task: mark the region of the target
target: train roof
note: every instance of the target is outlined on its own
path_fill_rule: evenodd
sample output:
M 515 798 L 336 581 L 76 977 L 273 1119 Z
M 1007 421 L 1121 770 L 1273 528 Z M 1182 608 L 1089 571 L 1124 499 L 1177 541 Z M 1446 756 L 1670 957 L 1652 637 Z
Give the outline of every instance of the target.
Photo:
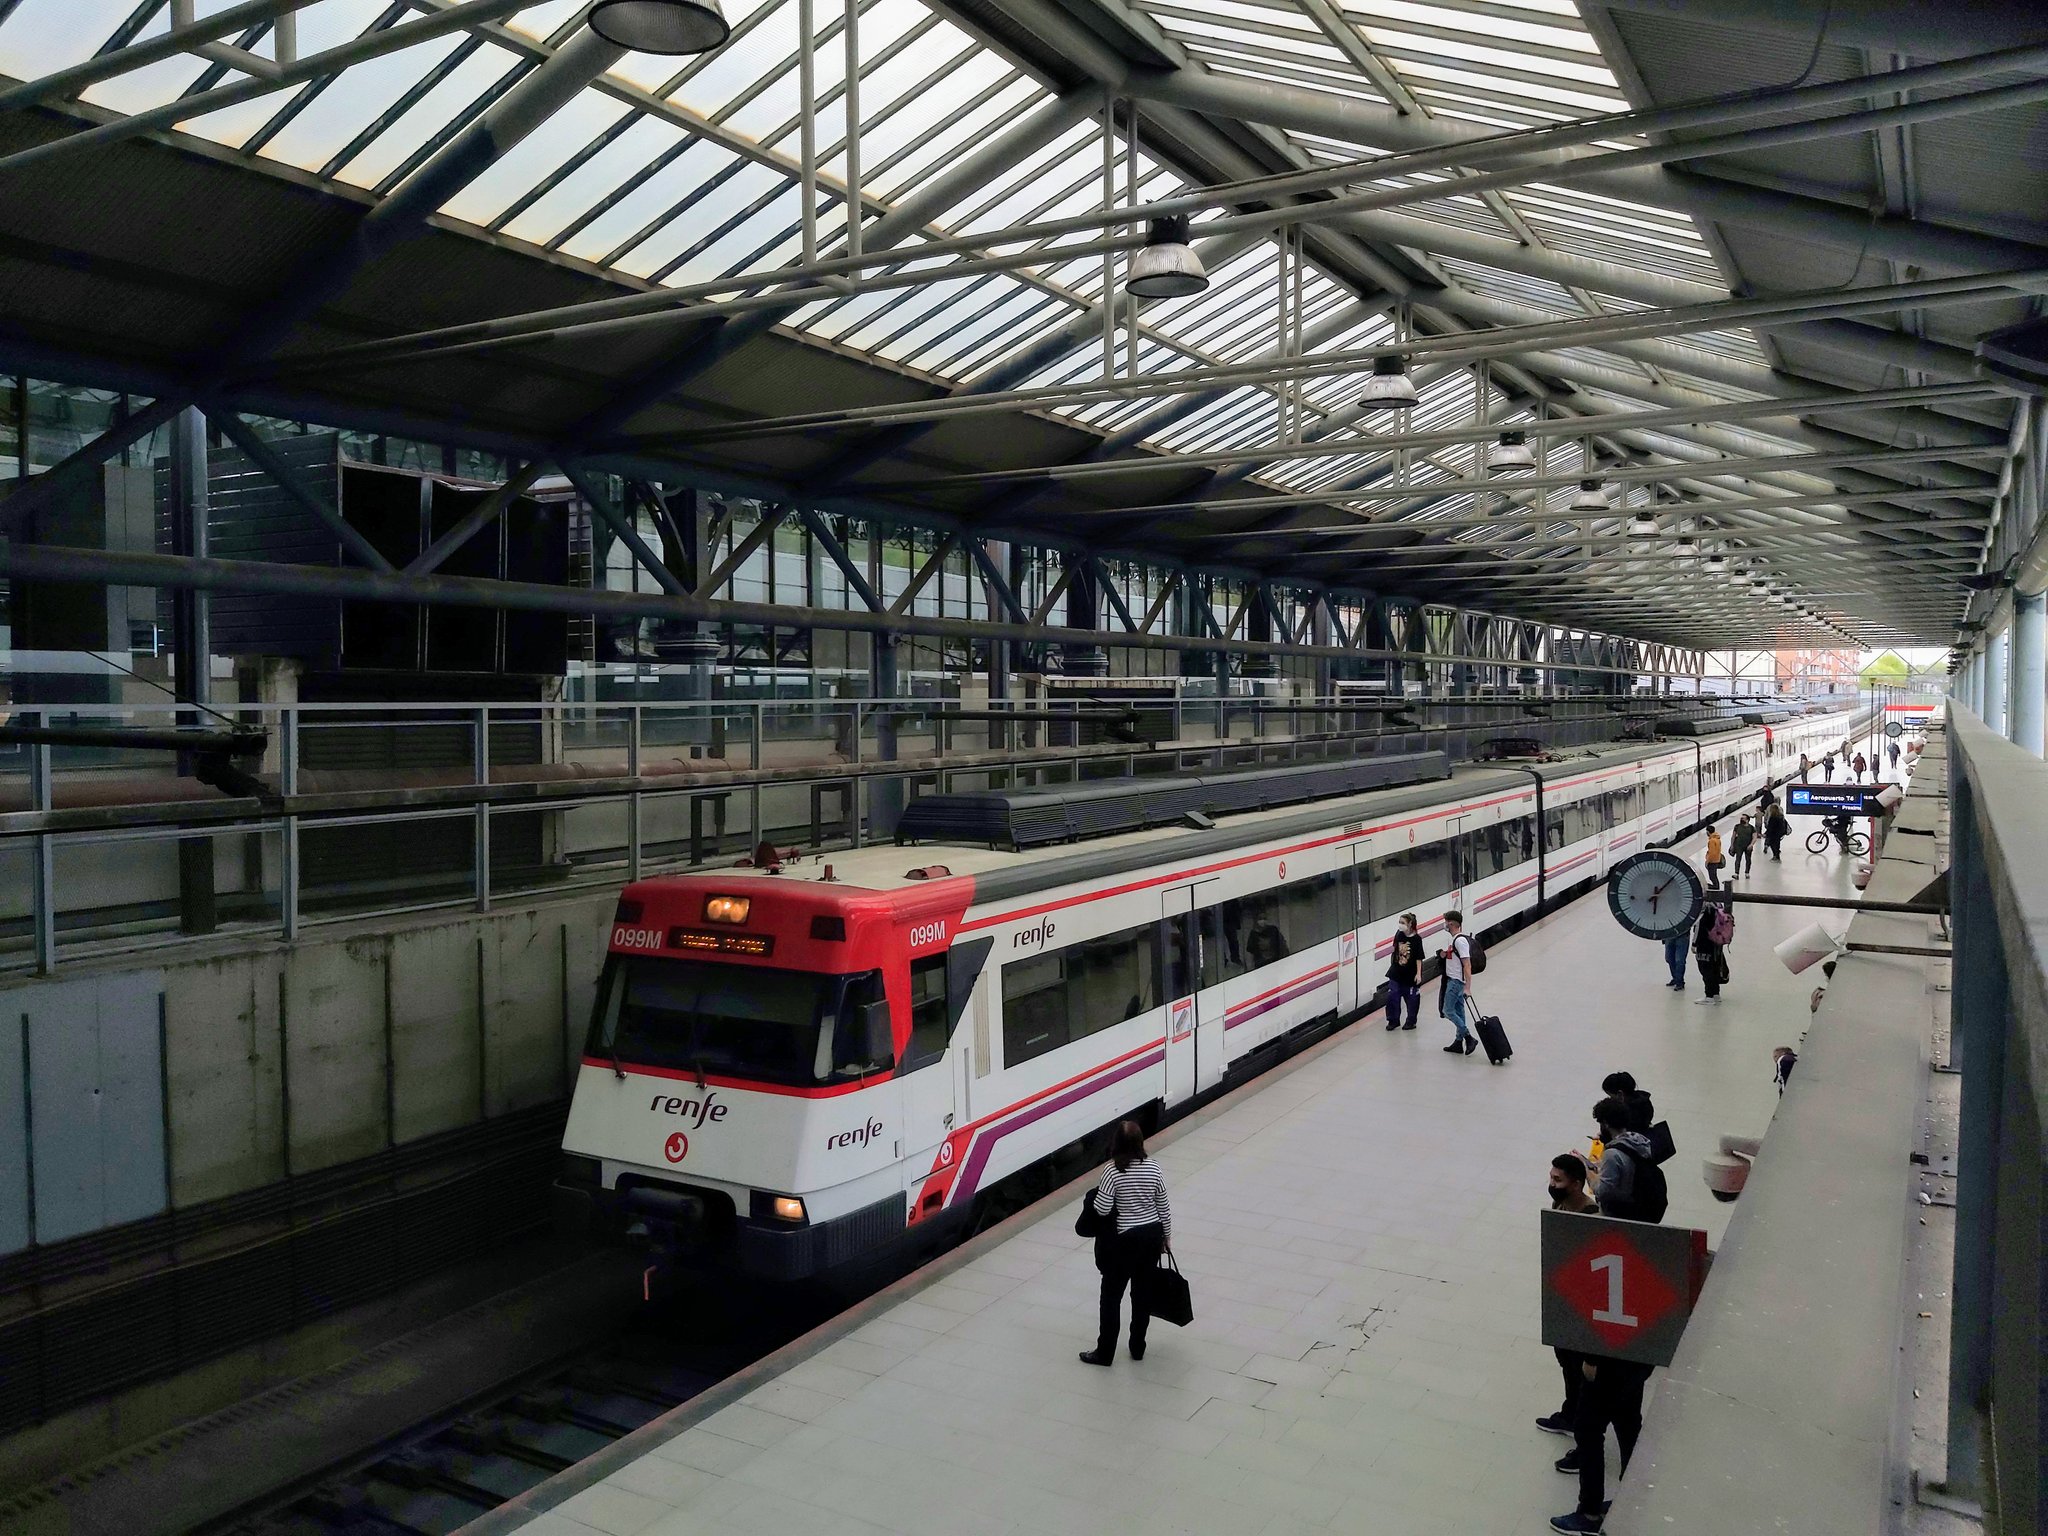
M 816 854 L 806 852 L 774 874 L 755 868 L 692 871 L 668 879 L 730 883 L 735 879 L 818 880 L 829 865 L 834 881 L 846 892 L 913 892 L 946 877 L 972 877 L 975 904 L 1010 899 L 1038 890 L 1104 878 L 1135 867 L 1210 858 L 1246 846 L 1358 822 L 1380 821 L 1456 799 L 1530 788 L 1532 772 L 1548 784 L 1573 781 L 1611 768 L 1682 754 L 1689 766 L 1693 741 L 1659 740 L 1594 745 L 1563 758 L 1513 765 L 1479 765 L 1455 767 L 1449 777 L 1401 787 L 1374 789 L 1301 804 L 1222 815 L 1212 829 L 1162 825 L 1076 843 L 1058 843 L 1015 850 L 980 844 L 927 842 L 912 846 L 888 844 Z

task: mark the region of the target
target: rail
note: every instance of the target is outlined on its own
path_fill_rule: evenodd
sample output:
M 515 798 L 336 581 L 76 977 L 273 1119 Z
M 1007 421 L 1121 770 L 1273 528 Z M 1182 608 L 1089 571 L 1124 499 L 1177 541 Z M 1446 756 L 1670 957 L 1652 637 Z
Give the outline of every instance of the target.
M 1953 1064 L 1962 1072 L 1962 1093 L 1949 1387 L 1948 1490 L 1980 1502 L 2002 1536 L 2048 1531 L 2048 1481 L 2043 1472 L 2043 1403 L 2048 1400 L 2048 1315 L 2048 1134 L 2048 878 L 2048 763 L 2010 743 L 1959 706 L 1951 704 L 1951 900 L 1954 910 Z
M 1540 735 L 1560 746 L 1609 739 L 1650 715 L 1746 706 L 1703 699 L 1602 696 L 1354 699 L 1191 698 L 1039 704 L 928 699 L 222 704 L 216 713 L 160 704 L 20 706 L 0 735 L 0 969 L 49 973 L 66 964 L 221 936 L 294 938 L 311 926 L 570 894 L 737 854 L 765 838 L 823 848 L 861 845 L 917 792 L 1066 783 L 1089 777 L 1318 759 L 1443 738 L 1461 756 L 1495 736 Z M 229 772 L 167 749 L 177 734 L 246 751 Z

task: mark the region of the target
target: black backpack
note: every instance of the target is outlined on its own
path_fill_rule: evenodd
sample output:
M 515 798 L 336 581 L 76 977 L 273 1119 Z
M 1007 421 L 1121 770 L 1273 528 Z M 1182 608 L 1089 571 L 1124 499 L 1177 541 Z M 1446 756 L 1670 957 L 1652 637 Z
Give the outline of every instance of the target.
M 1487 965 L 1487 954 L 1484 944 L 1476 934 L 1460 935 L 1468 941 L 1470 968 L 1471 974 L 1476 975 L 1484 972 Z
M 1622 1208 L 1606 1213 L 1618 1218 L 1653 1223 L 1661 1222 L 1668 1207 L 1668 1187 L 1661 1169 L 1656 1162 L 1636 1156 L 1627 1149 L 1616 1147 L 1632 1164 L 1634 1175 L 1630 1194 Z

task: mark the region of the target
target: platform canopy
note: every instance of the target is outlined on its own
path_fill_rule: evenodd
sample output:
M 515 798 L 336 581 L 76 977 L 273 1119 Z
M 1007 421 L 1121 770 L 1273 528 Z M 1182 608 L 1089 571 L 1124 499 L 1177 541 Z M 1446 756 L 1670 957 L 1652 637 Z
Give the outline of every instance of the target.
M 685 57 L 623 51 L 583 0 L 0 0 L 0 370 L 131 392 L 155 401 L 360 427 L 859 513 L 1429 601 L 1689 646 L 1947 644 L 2009 493 L 2025 387 L 1976 358 L 1980 339 L 2039 318 L 2048 257 L 2048 8 L 2023 4 L 1689 0 L 725 0 L 723 45 Z M 1134 301 L 1123 286 L 1151 232 L 1157 258 L 1199 262 L 1202 290 Z M 1395 361 L 1415 404 L 1365 403 Z

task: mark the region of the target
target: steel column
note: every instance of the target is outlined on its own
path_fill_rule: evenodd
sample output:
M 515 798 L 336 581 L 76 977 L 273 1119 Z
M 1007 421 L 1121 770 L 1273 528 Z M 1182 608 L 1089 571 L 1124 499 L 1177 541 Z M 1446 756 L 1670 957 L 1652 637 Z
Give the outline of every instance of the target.
M 1983 684 L 1983 705 L 1980 716 L 1994 732 L 2004 735 L 2008 686 L 2008 636 L 2003 632 L 1987 637 L 1985 647 L 1985 666 Z
M 2011 626 L 2010 691 L 2007 715 L 2009 740 L 2036 756 L 2044 756 L 2044 708 L 2048 708 L 2048 593 L 2024 597 L 2014 594 Z

